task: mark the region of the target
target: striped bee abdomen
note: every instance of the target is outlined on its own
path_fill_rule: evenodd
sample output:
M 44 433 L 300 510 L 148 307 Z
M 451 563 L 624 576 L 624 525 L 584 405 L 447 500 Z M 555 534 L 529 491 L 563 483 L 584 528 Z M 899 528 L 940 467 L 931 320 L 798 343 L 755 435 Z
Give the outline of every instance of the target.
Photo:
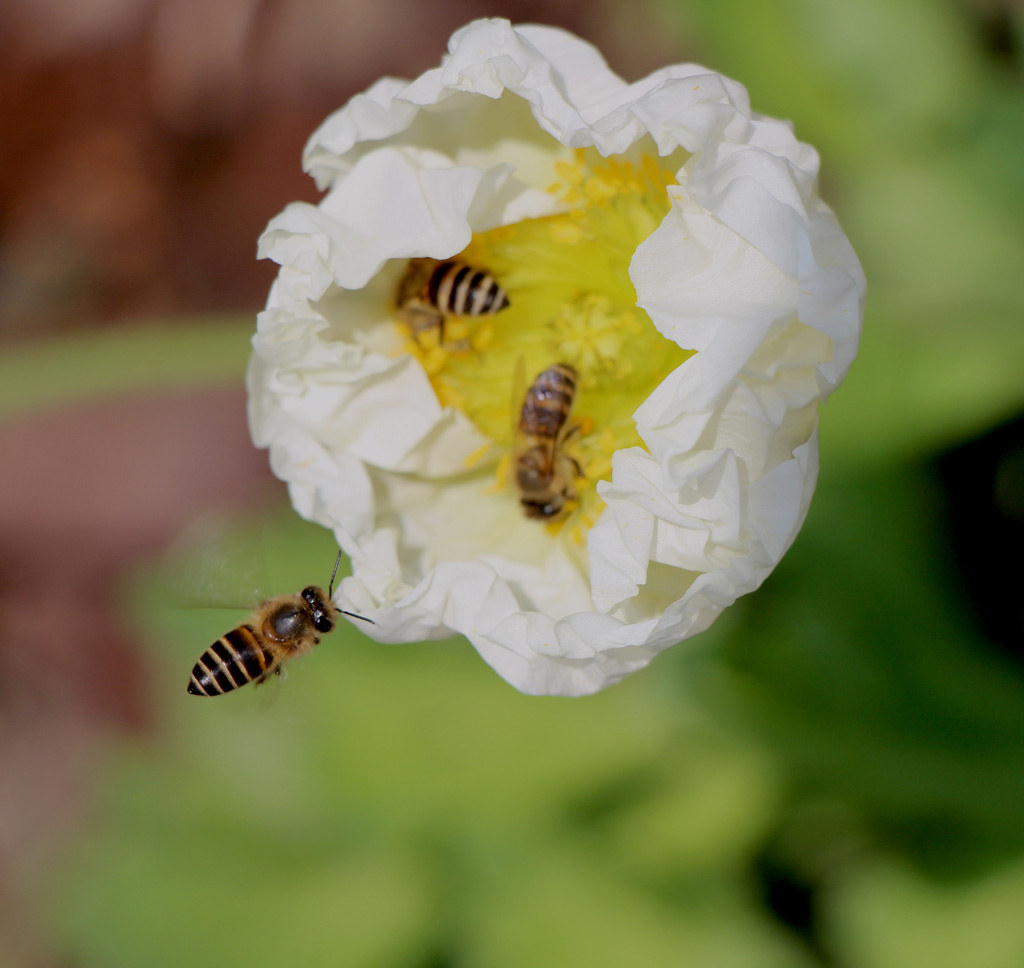
M 553 439 L 558 436 L 568 417 L 576 391 L 576 370 L 568 364 L 558 363 L 541 372 L 527 392 L 520 414 L 519 431 L 538 438 Z
M 193 667 L 187 691 L 194 695 L 216 696 L 221 695 L 243 685 L 260 679 L 275 667 L 274 656 L 261 646 L 251 626 L 242 625 L 226 633 L 208 648 Z
M 442 313 L 461 316 L 479 316 L 496 313 L 508 306 L 509 302 L 506 294 L 490 274 L 457 261 L 447 261 L 437 265 L 432 272 L 425 290 L 425 300 Z

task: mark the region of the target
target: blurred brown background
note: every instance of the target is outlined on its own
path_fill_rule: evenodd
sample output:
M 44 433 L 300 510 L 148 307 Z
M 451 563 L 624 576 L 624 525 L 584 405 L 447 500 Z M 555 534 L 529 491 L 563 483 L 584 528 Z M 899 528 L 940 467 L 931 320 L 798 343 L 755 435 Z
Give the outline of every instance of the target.
M 275 267 L 253 261 L 255 240 L 270 217 L 293 199 L 315 200 L 314 187 L 298 166 L 303 143 L 325 116 L 382 74 L 412 77 L 438 61 L 452 30 L 485 11 L 521 22 L 539 19 L 569 28 L 599 44 L 620 73 L 635 77 L 680 56 L 663 30 L 646 30 L 634 20 L 632 32 L 617 30 L 613 11 L 583 0 L 503 3 L 498 7 L 454 0 L 421 4 L 406 0 L 159 0 L 4 0 L 0 97 L 5 107 L 0 122 L 0 267 L 0 325 L 3 338 L 38 339 L 43 333 L 146 316 L 259 308 Z

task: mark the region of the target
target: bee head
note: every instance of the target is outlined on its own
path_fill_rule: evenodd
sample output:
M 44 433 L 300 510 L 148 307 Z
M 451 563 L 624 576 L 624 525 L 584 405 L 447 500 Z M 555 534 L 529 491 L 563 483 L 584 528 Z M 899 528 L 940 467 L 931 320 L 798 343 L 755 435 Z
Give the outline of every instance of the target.
M 522 499 L 521 503 L 528 518 L 535 519 L 549 519 L 558 515 L 562 510 L 564 506 L 565 494 L 557 494 L 551 496 L 550 500 L 546 502 Z
M 308 586 L 301 591 L 301 596 L 309 606 L 314 626 L 318 632 L 325 633 L 332 631 L 335 626 L 335 609 L 328 599 L 323 590 L 315 586 Z

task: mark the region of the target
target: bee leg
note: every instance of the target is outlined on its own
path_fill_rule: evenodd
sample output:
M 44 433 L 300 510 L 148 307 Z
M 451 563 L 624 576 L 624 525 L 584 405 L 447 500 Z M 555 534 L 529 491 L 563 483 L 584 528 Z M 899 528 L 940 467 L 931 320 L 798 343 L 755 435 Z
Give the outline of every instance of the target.
M 426 333 L 437 330 L 438 334 L 438 345 L 443 344 L 443 334 L 444 316 L 432 308 L 419 302 L 413 302 L 401 309 L 400 316 L 401 320 L 408 326 L 414 340 L 421 348 L 426 349 L 423 338 Z
M 253 684 L 257 686 L 261 685 L 269 681 L 272 675 L 282 676 L 282 667 L 280 663 L 271 668 L 266 669 L 263 673 L 253 680 Z
M 562 436 L 561 441 L 563 443 L 568 441 L 575 437 L 579 436 L 582 431 L 582 424 L 578 422 L 566 429 Z

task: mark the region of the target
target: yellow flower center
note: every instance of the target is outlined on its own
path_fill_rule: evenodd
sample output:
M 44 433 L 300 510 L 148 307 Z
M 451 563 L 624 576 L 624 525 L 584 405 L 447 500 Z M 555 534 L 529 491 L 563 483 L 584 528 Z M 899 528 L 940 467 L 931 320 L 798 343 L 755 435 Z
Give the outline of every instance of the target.
M 610 478 L 612 453 L 624 447 L 643 446 L 632 417 L 634 411 L 670 372 L 692 354 L 659 334 L 648 315 L 636 305 L 636 293 L 627 271 L 635 249 L 657 228 L 671 206 L 665 187 L 676 180 L 647 154 L 636 164 L 579 150 L 574 161 L 557 163 L 558 182 L 547 189 L 567 206 L 563 214 L 524 221 L 477 234 L 456 260 L 490 273 L 507 293 L 509 305 L 493 316 L 446 318 L 443 343 L 410 336 L 407 349 L 421 360 L 442 403 L 462 410 L 506 454 L 498 468 L 499 488 L 515 487 L 515 431 L 527 388 L 540 373 L 558 362 L 573 366 L 578 374 L 577 389 L 565 430 L 573 431 L 561 445 L 582 472 L 574 484 L 575 496 L 553 527 L 571 520 L 577 537 L 590 527 L 603 505 L 595 490 L 597 480 Z

